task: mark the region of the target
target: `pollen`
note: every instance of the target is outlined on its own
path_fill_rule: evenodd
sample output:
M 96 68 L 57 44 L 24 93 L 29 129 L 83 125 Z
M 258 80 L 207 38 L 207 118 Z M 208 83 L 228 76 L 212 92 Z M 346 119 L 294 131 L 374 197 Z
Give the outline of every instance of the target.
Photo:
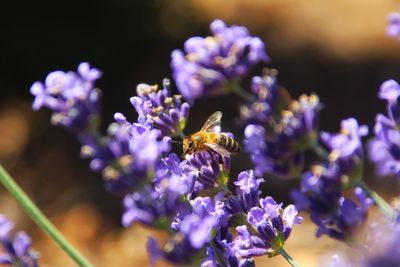
M 330 162 L 333 162 L 337 160 L 340 156 L 340 151 L 336 149 L 334 150 L 329 154 L 328 158 Z
M 124 168 L 125 168 L 132 164 L 133 162 L 133 157 L 130 155 L 125 155 L 118 159 L 118 164 L 122 166 Z
M 94 149 L 91 147 L 87 145 L 83 145 L 81 148 L 81 155 L 86 157 L 90 157 L 89 156 L 91 157 L 94 156 Z
M 105 180 L 117 180 L 120 175 L 120 172 L 113 167 L 109 166 L 105 168 L 102 173 Z

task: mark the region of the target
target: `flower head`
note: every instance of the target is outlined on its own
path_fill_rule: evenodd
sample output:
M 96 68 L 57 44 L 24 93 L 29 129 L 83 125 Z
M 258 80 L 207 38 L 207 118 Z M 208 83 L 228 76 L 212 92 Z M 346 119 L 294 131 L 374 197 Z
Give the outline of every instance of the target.
M 278 94 L 279 86 L 276 75 L 277 75 L 277 70 L 267 70 L 264 76 L 256 76 L 252 78 L 251 84 L 251 88 L 252 92 L 255 97 L 255 101 L 252 102 L 245 105 L 241 106 L 240 111 L 240 117 L 244 122 L 257 123 L 268 123 L 272 121 L 278 112 L 279 96 Z
M 162 153 L 168 152 L 170 148 L 169 144 L 170 138 L 166 137 L 162 138 L 159 130 L 153 129 L 149 126 L 145 126 L 136 123 L 130 124 L 121 113 L 116 113 L 114 117 L 116 121 L 109 126 L 107 136 L 100 138 L 90 135 L 81 136 L 82 147 L 81 152 L 83 156 L 91 159 L 90 166 L 94 171 L 101 172 L 106 183 L 106 188 L 112 192 L 128 192 L 142 187 L 149 173 L 153 171 Z
M 339 172 L 343 175 L 351 173 L 352 178 L 359 178 L 357 173 L 356 173 L 361 166 L 364 156 L 361 138 L 368 134 L 368 127 L 364 125 L 359 125 L 356 119 L 352 118 L 341 121 L 341 128 L 340 133 L 332 134 L 325 132 L 321 132 L 321 139 L 329 149 L 330 152 L 329 157 L 330 162 L 336 165 L 340 169 Z
M 235 227 L 238 234 L 237 236 L 229 245 L 232 252 L 237 258 L 247 258 L 255 256 L 272 255 L 279 249 L 283 247 L 285 242 L 289 236 L 292 229 L 293 225 L 301 223 L 302 219 L 298 214 L 297 209 L 292 205 L 287 206 L 283 211 L 282 204 L 277 204 L 270 196 L 263 199 L 260 199 L 259 206 L 253 207 L 248 213 L 247 218 L 248 226 L 245 225 Z M 249 230 L 250 225 L 253 229 Z
M 304 159 L 303 153 L 295 151 L 291 148 L 290 143 L 284 141 L 280 141 L 277 136 L 271 139 L 265 128 L 259 125 L 250 124 L 245 129 L 244 136 L 245 134 L 244 147 L 249 154 L 254 165 L 254 171 L 257 176 L 261 176 L 266 173 L 284 178 L 290 178 L 298 176 L 302 168 Z
M 264 44 L 259 38 L 251 36 L 246 28 L 241 26 L 235 26 L 227 27 L 223 21 L 216 20 L 211 23 L 210 28 L 213 35 L 205 38 L 201 37 L 193 37 L 187 40 L 184 45 L 184 51 L 178 50 L 173 51 L 171 64 L 175 81 L 180 92 L 186 99 L 192 101 L 200 97 L 216 95 L 222 94 L 227 92 L 226 83 L 232 80 L 236 80 L 244 76 L 249 70 L 253 66 L 259 62 L 269 60 L 264 50 Z
M 392 175 L 400 176 L 400 133 L 397 126 L 400 125 L 400 107 L 398 103 L 398 99 L 400 95 L 400 87 L 398 83 L 393 80 L 388 80 L 381 85 L 380 90 L 378 94 L 379 98 L 383 99 L 387 101 L 387 116 L 379 113 L 376 117 L 374 129 L 375 137 L 368 144 L 369 159 L 375 163 L 376 170 L 379 176 Z
M 29 91 L 36 97 L 32 106 L 35 111 L 42 107 L 46 107 L 50 109 L 54 112 L 52 116 L 52 123 L 56 125 L 60 125 L 76 133 L 89 132 L 94 130 L 93 128 L 97 129 L 97 118 L 100 107 L 99 103 L 100 93 L 99 89 L 94 88 L 94 82 L 101 77 L 101 72 L 94 68 L 90 68 L 89 63 L 81 63 L 78 67 L 78 73 L 72 72 L 54 71 L 47 76 L 44 83 L 40 82 L 35 82 Z
M 301 223 L 302 219 L 298 214 L 298 212 L 294 205 L 290 205 L 283 209 L 281 208 L 283 204 L 277 204 L 272 197 L 267 197 L 260 200 L 260 207 L 255 207 L 250 210 L 247 218 L 248 222 L 256 228 L 258 233 L 258 236 L 261 237 L 266 244 L 266 248 L 278 249 L 283 246 L 284 242 L 290 235 L 293 225 Z
M 205 151 L 203 152 L 197 152 L 187 156 L 187 159 L 183 162 L 182 167 L 185 172 L 193 174 L 197 177 L 195 183 L 193 192 L 196 193 L 202 190 L 214 188 L 218 182 L 225 182 L 224 176 L 226 175 L 225 170 L 229 170 L 230 158 L 223 158 L 223 164 L 220 164 L 220 155 L 214 152 L 209 152 Z
M 372 204 L 372 200 L 366 197 L 363 191 L 359 188 L 354 188 L 354 194 L 358 204 L 354 201 L 343 196 L 342 189 L 342 177 L 336 168 L 329 168 L 322 166 L 314 166 L 311 171 L 304 174 L 301 185 L 301 191 L 292 191 L 292 197 L 297 207 L 302 210 L 307 210 L 310 214 L 311 220 L 318 226 L 317 235 L 318 237 L 324 234 L 328 235 L 336 239 L 343 240 L 347 238 L 361 225 L 365 222 L 368 212 L 368 207 Z
M 386 31 L 388 35 L 388 36 L 392 37 L 397 38 L 400 36 L 400 14 L 397 12 L 392 12 L 394 13 L 390 13 L 387 18 L 388 22 L 388 25 Z
M 31 246 L 32 242 L 29 236 L 25 232 L 21 231 L 16 234 L 12 240 L 11 235 L 11 231 L 14 227 L 13 223 L 4 216 L 0 214 L 0 241 L 2 245 L 2 253 L 0 253 L 0 264 L 12 266 L 18 266 L 35 267 L 39 266 L 38 261 L 38 254 L 33 250 Z
M 232 214 L 239 213 L 246 213 L 252 208 L 258 205 L 260 192 L 259 189 L 259 185 L 263 182 L 263 178 L 256 178 L 252 169 L 248 171 L 244 171 L 239 174 L 237 179 L 234 183 L 237 187 L 236 194 L 229 196 L 228 199 L 227 207 Z
M 150 123 L 155 128 L 160 130 L 163 135 L 175 136 L 181 134 L 186 124 L 189 113 L 189 104 L 185 102 L 182 103 L 181 96 L 179 95 L 171 95 L 170 84 L 169 79 L 164 79 L 163 84 L 163 89 L 159 90 L 157 85 L 138 84 L 137 91 L 138 96 L 132 97 L 130 100 L 139 115 L 138 121 L 143 124 Z
M 197 256 L 202 254 L 203 252 L 202 248 L 208 246 L 210 241 L 214 238 L 215 232 L 218 232 L 219 228 L 227 226 L 227 214 L 223 207 L 223 194 L 219 194 L 213 200 L 209 197 L 198 197 L 190 201 L 191 207 L 191 211 L 181 212 L 180 217 L 174 228 L 175 233 L 170 240 L 169 239 L 163 248 L 161 248 L 152 241 L 151 246 L 148 246 L 150 251 L 151 257 L 153 261 L 161 257 L 171 262 L 183 264 L 193 263 Z
M 276 121 L 272 120 L 268 122 L 267 127 L 255 124 L 249 124 L 245 129 L 245 149 L 250 155 L 255 167 L 255 171 L 258 176 L 266 173 L 285 178 L 295 177 L 299 175 L 303 166 L 304 156 L 304 151 L 316 142 L 319 113 L 321 106 L 319 99 L 316 95 L 307 96 L 303 94 L 298 100 L 292 101 L 287 110 L 282 111 L 280 118 Z

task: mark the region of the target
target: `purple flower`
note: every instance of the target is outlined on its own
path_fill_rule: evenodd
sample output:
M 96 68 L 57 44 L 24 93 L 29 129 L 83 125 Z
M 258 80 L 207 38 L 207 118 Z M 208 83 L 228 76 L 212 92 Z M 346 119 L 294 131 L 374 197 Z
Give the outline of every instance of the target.
M 170 223 L 177 213 L 184 211 L 189 207 L 180 199 L 183 196 L 169 190 L 157 190 L 148 186 L 141 191 L 126 195 L 124 198 L 124 205 L 125 211 L 122 217 L 122 226 L 127 227 L 136 222 L 151 226 L 156 228 L 165 230 L 170 228 Z
M 218 182 L 227 183 L 226 170 L 229 170 L 230 158 L 223 158 L 223 165 L 219 164 L 219 159 L 220 155 L 211 151 L 210 153 L 206 152 L 197 152 L 187 156 L 187 158 L 182 165 L 183 171 L 187 173 L 191 173 L 197 177 L 195 182 L 194 189 L 194 193 L 200 192 L 202 190 L 214 188 Z
M 390 13 L 387 18 L 388 22 L 388 25 L 386 31 L 388 36 L 392 37 L 397 38 L 400 36 L 400 14 L 397 12 L 392 12 L 394 13 Z
M 78 67 L 78 73 L 71 72 L 56 71 L 49 74 L 46 78 L 44 83 L 40 82 L 35 82 L 29 91 L 36 97 L 32 106 L 35 111 L 43 107 L 47 107 L 53 111 L 51 122 L 56 125 L 60 125 L 75 133 L 91 132 L 97 129 L 98 114 L 100 109 L 99 100 L 101 93 L 99 89 L 94 88 L 94 82 L 101 77 L 101 72 L 94 68 L 90 68 L 89 63 L 81 63 Z
M 0 264 L 12 266 L 34 267 L 39 266 L 38 261 L 38 254 L 31 247 L 32 242 L 30 238 L 26 233 L 21 231 L 16 234 L 12 241 L 11 235 L 11 231 L 14 227 L 13 223 L 4 216 L 0 214 L 0 241 L 2 245 L 2 253 L 0 253 Z
M 185 161 L 181 161 L 177 155 L 172 153 L 166 157 L 157 162 L 154 175 L 153 182 L 158 190 L 167 189 L 177 193 L 181 195 L 186 195 L 192 192 L 197 175 L 194 173 L 185 171 L 186 163 Z
M 278 249 L 282 247 L 290 234 L 294 224 L 300 224 L 302 220 L 302 217 L 298 216 L 298 212 L 294 205 L 289 205 L 282 211 L 282 204 L 277 204 L 271 197 L 267 197 L 260 200 L 260 207 L 254 207 L 249 211 L 247 219 L 250 224 L 256 229 L 257 229 L 258 235 L 265 243 L 266 249 Z
M 340 133 L 332 134 L 325 132 L 321 132 L 321 140 L 329 149 L 329 161 L 334 164 L 339 168 L 339 172 L 343 175 L 347 174 L 354 179 L 360 178 L 359 170 L 363 164 L 364 154 L 363 152 L 361 138 L 368 134 L 368 127 L 364 125 L 359 125 L 356 119 L 352 118 L 341 121 L 341 128 Z
M 254 256 L 261 256 L 266 255 L 268 250 L 266 245 L 262 238 L 256 235 L 251 234 L 248 229 L 244 224 L 243 226 L 239 226 L 235 228 L 238 234 L 234 240 L 229 244 L 233 254 L 238 258 L 246 258 Z
M 170 148 L 169 144 L 170 138 L 166 137 L 162 138 L 159 130 L 153 129 L 149 126 L 144 126 L 136 123 L 130 124 L 122 114 L 116 112 L 115 117 L 116 122 L 109 125 L 107 136 L 100 138 L 90 135 L 80 136 L 80 140 L 83 145 L 81 151 L 83 156 L 91 159 L 90 166 L 94 171 L 101 172 L 105 181 L 105 185 L 108 190 L 112 192 L 127 192 L 141 188 L 146 181 L 149 173 L 153 172 L 158 161 L 162 153 L 168 152 Z
M 247 225 L 242 225 L 235 228 L 238 234 L 234 240 L 229 243 L 230 253 L 239 259 L 247 259 L 254 256 L 270 255 L 272 256 L 279 249 L 283 247 L 285 242 L 290 234 L 294 224 L 300 224 L 302 219 L 298 214 L 298 212 L 294 205 L 290 205 L 283 209 L 281 204 L 276 203 L 271 197 L 267 197 L 259 200 L 259 207 L 257 204 L 255 207 L 251 208 L 247 215 Z
M 324 234 L 336 239 L 343 240 L 347 238 L 361 225 L 365 222 L 368 212 L 368 207 L 372 204 L 372 200 L 366 197 L 361 188 L 355 188 L 354 193 L 359 204 L 350 199 L 343 197 L 342 192 L 342 177 L 336 168 L 329 168 L 322 166 L 314 166 L 311 171 L 304 174 L 301 183 L 301 191 L 292 191 L 292 197 L 297 207 L 302 210 L 307 210 L 310 214 L 311 220 L 318 226 L 317 233 L 318 237 Z
M 161 130 L 162 134 L 171 136 L 182 135 L 182 132 L 185 127 L 189 112 L 190 107 L 188 103 L 181 101 L 181 95 L 171 95 L 170 84 L 169 79 L 163 79 L 163 89 L 159 90 L 157 85 L 138 84 L 137 91 L 138 96 L 132 97 L 130 100 L 133 106 L 139 115 L 138 121 L 141 123 L 149 123 L 155 128 Z
M 255 101 L 252 102 L 245 105 L 241 106 L 240 111 L 240 117 L 244 122 L 257 123 L 262 124 L 271 122 L 278 113 L 279 96 L 278 94 L 279 86 L 276 75 L 277 75 L 277 71 L 272 69 L 273 70 L 267 70 L 265 75 L 261 77 L 257 76 L 253 77 L 251 83 L 251 90 L 255 97 Z
M 185 173 L 182 169 L 182 164 L 178 156 L 174 154 L 170 154 L 169 156 L 159 160 L 156 166 L 155 173 L 151 186 L 147 185 L 143 190 L 125 196 L 124 201 L 125 212 L 122 217 L 122 224 L 126 227 L 135 222 L 138 222 L 155 227 L 159 227 L 163 229 L 167 229 L 171 228 L 174 230 L 178 230 L 182 222 L 182 217 L 188 214 L 189 204 L 182 199 L 192 191 L 195 178 L 191 173 Z
M 223 94 L 228 92 L 227 83 L 232 80 L 236 80 L 246 75 L 251 67 L 262 61 L 267 61 L 268 58 L 264 50 L 264 44 L 259 38 L 251 36 L 246 28 L 241 26 L 235 26 L 227 27 L 222 20 L 216 20 L 211 23 L 210 28 L 213 35 L 205 38 L 201 37 L 193 37 L 187 40 L 184 45 L 184 51 L 178 50 L 173 51 L 171 65 L 175 81 L 180 92 L 187 100 L 192 101 L 200 97 L 218 95 Z
M 282 117 L 279 123 L 275 128 L 275 130 L 280 137 L 279 138 L 294 143 L 292 145 L 301 149 L 308 148 L 315 140 L 317 136 L 316 135 L 319 119 L 319 113 L 321 109 L 321 105 L 319 101 L 319 96 L 312 94 L 309 96 L 305 95 L 301 95 L 298 100 L 295 100 L 290 103 L 288 110 L 284 110 L 282 113 Z
M 289 142 L 277 140 L 268 140 L 266 130 L 263 126 L 250 124 L 245 129 L 244 135 L 245 135 L 244 145 L 245 151 L 249 153 L 254 166 L 254 171 L 257 176 L 261 176 L 266 173 L 283 178 L 290 178 L 297 177 L 302 169 L 304 158 L 303 153 L 294 151 L 290 146 Z
M 237 187 L 236 194 L 228 197 L 227 207 L 232 214 L 239 213 L 246 213 L 252 208 L 258 205 L 260 192 L 259 189 L 259 185 L 263 182 L 263 178 L 257 179 L 255 176 L 253 170 L 245 171 L 239 174 L 237 179 L 234 183 Z
M 218 232 L 219 228 L 227 225 L 227 215 L 223 207 L 223 194 L 219 194 L 213 200 L 209 197 L 198 197 L 190 201 L 191 207 L 191 211 L 187 210 L 180 213 L 180 218 L 174 228 L 175 233 L 163 248 L 161 248 L 153 241 L 147 246 L 152 257 L 150 257 L 153 262 L 158 258 L 163 258 L 173 263 L 180 264 L 195 264 L 195 260 L 204 252 L 201 248 L 208 246 L 210 241 L 214 238 L 215 232 Z
M 368 144 L 369 159 L 375 163 L 376 170 L 379 176 L 392 175 L 400 176 L 400 133 L 398 129 L 398 126 L 400 122 L 400 107 L 398 104 L 398 100 L 400 93 L 400 86 L 394 80 L 388 80 L 381 85 L 378 97 L 387 101 L 387 116 L 380 114 L 376 115 L 376 120 L 374 128 L 375 137 Z
M 316 142 L 319 113 L 321 106 L 319 102 L 319 98 L 315 95 L 308 96 L 302 95 L 298 100 L 292 101 L 287 110 L 283 111 L 278 122 L 270 121 L 268 127 L 252 124 L 248 125 L 245 129 L 245 138 L 244 142 L 245 146 L 245 150 L 249 153 L 255 167 L 256 176 L 266 173 L 284 178 L 290 178 L 299 176 L 303 166 L 304 156 L 304 151 L 309 148 Z

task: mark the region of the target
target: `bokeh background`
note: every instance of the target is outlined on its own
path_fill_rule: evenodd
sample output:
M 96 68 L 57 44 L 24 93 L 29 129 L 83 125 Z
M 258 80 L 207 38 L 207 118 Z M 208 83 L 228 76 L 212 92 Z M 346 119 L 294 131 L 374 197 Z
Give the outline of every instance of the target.
M 208 25 L 214 18 L 221 18 L 229 24 L 241 24 L 247 26 L 251 32 L 264 40 L 272 62 L 269 66 L 279 69 L 279 81 L 296 97 L 303 93 L 317 92 L 325 106 L 321 118 L 321 128 L 330 131 L 338 130 L 341 119 L 353 116 L 372 129 L 376 112 L 384 111 L 384 104 L 375 97 L 379 86 L 387 78 L 400 79 L 400 43 L 385 36 L 386 14 L 400 9 L 400 1 L 384 0 L 338 0 L 334 1 L 262 0 L 245 1 L 233 0 L 175 0 L 171 1 L 151 0 L 118 0 L 78 1 L 74 0 L 65 2 L 51 1 L 10 1 L 0 7 L 0 160 L 24 189 L 69 239 L 97 266 L 147 266 L 147 257 L 144 246 L 148 234 L 156 234 L 138 225 L 125 230 L 120 226 L 121 199 L 104 191 L 100 176 L 91 172 L 86 161 L 79 158 L 79 145 L 73 136 L 49 124 L 50 113 L 45 110 L 33 112 L 30 107 L 32 99 L 28 89 L 34 81 L 44 79 L 48 72 L 55 70 L 75 70 L 80 62 L 87 61 L 103 71 L 104 75 L 97 84 L 103 91 L 103 122 L 104 128 L 111 122 L 114 112 L 123 112 L 132 120 L 137 119 L 128 98 L 134 94 L 136 85 L 142 82 L 153 84 L 160 83 L 164 77 L 171 77 L 170 54 L 173 49 L 182 48 L 184 40 L 191 36 L 209 34 Z M 41 253 L 41 263 L 46 266 L 75 266 L 73 262 L 48 238 L 37 228 L 7 192 L 0 188 L 0 211 L 16 221 L 18 230 L 26 229 L 34 240 L 33 247 Z M 347 249 L 341 244 L 326 238 L 314 239 L 314 227 L 307 219 L 303 225 L 295 227 L 287 249 L 302 266 L 324 266 L 324 257 L 336 249 Z M 233 95 L 197 101 L 191 112 L 187 132 L 197 130 L 212 111 L 219 110 L 224 112 L 223 128 L 234 133 L 238 140 L 242 139 L 242 130 L 235 122 L 240 100 Z M 389 199 L 400 189 L 391 179 L 375 180 L 371 167 L 368 167 L 367 178 L 372 187 Z M 296 182 L 269 180 L 265 192 L 288 204 L 288 191 Z M 252 167 L 245 154 L 234 158 L 232 176 L 236 176 L 238 172 Z M 260 266 L 288 266 L 278 257 L 258 260 Z

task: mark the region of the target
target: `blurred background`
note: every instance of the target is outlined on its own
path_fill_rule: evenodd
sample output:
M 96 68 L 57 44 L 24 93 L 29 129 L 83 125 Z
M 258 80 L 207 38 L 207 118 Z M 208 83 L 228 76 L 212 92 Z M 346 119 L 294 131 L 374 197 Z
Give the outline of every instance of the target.
M 139 226 L 123 229 L 120 224 L 121 199 L 104 191 L 100 175 L 90 172 L 87 161 L 79 159 L 79 145 L 73 136 L 49 124 L 50 112 L 43 110 L 34 113 L 30 107 L 32 100 L 29 89 L 34 81 L 43 79 L 51 70 L 75 70 L 80 62 L 87 61 L 103 71 L 104 75 L 96 85 L 103 90 L 103 128 L 110 123 L 115 112 L 122 112 L 132 121 L 137 118 L 129 102 L 129 97 L 135 94 L 135 88 L 138 83 L 160 84 L 163 77 L 171 77 L 170 54 L 173 49 L 182 48 L 184 42 L 189 36 L 209 34 L 208 24 L 214 19 L 221 18 L 228 24 L 246 25 L 253 35 L 258 35 L 264 40 L 272 63 L 268 66 L 279 69 L 279 80 L 295 98 L 302 93 L 317 92 L 325 106 L 321 118 L 321 129 L 331 131 L 337 130 L 341 119 L 353 116 L 372 129 L 376 113 L 385 111 L 384 103 L 376 98 L 379 85 L 388 78 L 400 79 L 400 44 L 385 35 L 387 13 L 400 10 L 400 1 L 382 0 L 338 0 L 334 1 L 258 0 L 249 1 L 229 0 L 178 0 L 172 1 L 150 0 L 118 0 L 78 1 L 65 2 L 47 1 L 3 3 L 0 12 L 1 37 L 0 54 L 0 161 L 39 206 L 71 241 L 97 266 L 148 266 L 144 242 L 151 231 Z M 1 187 L 0 192 L 0 211 L 16 221 L 18 230 L 26 229 L 34 240 L 33 247 L 41 253 L 41 263 L 45 266 L 74 266 L 73 262 L 48 238 L 36 227 L 13 199 Z M 305 224 L 295 227 L 286 249 L 303 266 L 323 266 L 323 256 L 344 246 L 327 238 L 314 239 L 315 227 L 306 219 Z M 235 95 L 197 101 L 191 112 L 187 132 L 198 130 L 211 111 L 220 110 L 224 112 L 223 128 L 236 134 L 238 141 L 242 139 L 242 129 L 234 123 L 240 101 Z M 392 180 L 374 180 L 372 169 L 368 166 L 367 177 L 372 187 L 390 200 L 400 188 Z M 290 181 L 275 181 L 271 179 L 266 182 L 266 192 L 288 204 L 288 190 L 296 184 Z M 232 176 L 236 176 L 239 171 L 252 168 L 245 154 L 234 158 Z M 280 257 L 259 260 L 260 266 L 288 266 Z M 254 74 L 259 73 L 260 69 L 255 69 Z

